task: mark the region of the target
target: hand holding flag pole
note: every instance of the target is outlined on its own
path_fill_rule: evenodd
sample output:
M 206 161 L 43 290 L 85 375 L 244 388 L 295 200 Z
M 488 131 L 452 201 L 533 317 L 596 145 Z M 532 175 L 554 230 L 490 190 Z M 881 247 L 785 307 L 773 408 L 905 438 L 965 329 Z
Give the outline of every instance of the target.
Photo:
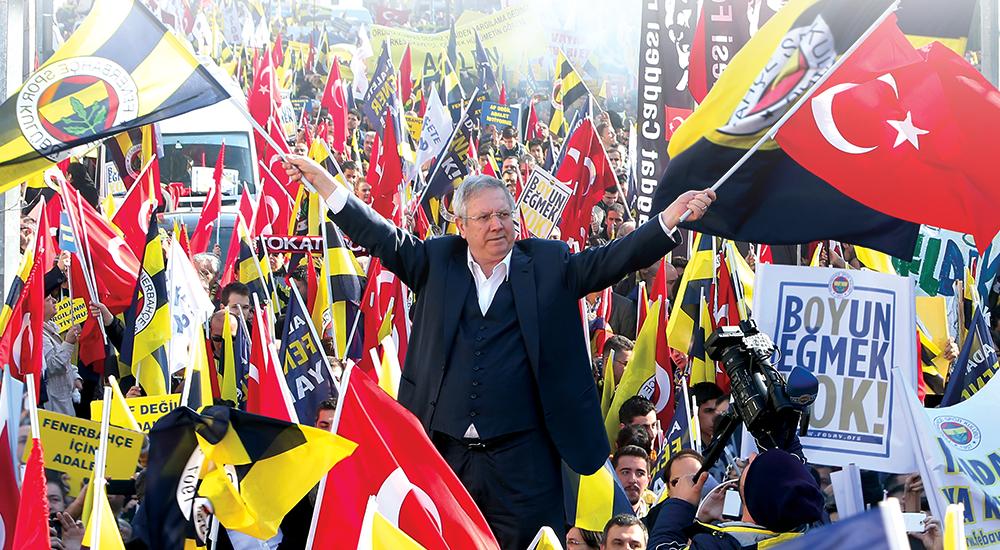
M 878 28 L 884 21 L 898 9 L 900 0 L 895 0 L 866 30 L 804 93 L 767 132 L 759 138 L 755 144 L 725 173 L 709 189 L 713 191 L 718 189 L 744 165 L 754 153 L 758 151 L 763 145 L 774 138 L 778 131 L 808 100 L 833 74 Z M 694 212 L 690 207 L 685 213 L 680 216 L 679 222 L 685 222 Z

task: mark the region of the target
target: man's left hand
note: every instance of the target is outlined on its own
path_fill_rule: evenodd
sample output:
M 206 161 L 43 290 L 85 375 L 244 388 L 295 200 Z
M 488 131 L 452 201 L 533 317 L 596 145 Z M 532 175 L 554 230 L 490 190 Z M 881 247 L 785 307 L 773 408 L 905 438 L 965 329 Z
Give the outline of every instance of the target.
M 691 213 L 685 221 L 696 221 L 702 217 L 712 202 L 716 201 L 716 192 L 710 189 L 705 189 L 700 191 L 688 191 L 682 194 L 660 214 L 662 220 L 668 228 L 676 228 L 681 216 L 690 209 Z

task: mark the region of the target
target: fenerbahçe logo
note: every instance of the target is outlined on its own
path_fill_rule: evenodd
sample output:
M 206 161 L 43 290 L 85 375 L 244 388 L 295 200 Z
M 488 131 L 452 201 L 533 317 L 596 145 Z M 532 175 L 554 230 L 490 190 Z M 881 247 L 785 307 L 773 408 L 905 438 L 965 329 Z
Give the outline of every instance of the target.
M 970 421 L 964 418 L 953 416 L 941 416 L 933 419 L 939 431 L 951 444 L 964 451 L 968 451 L 974 449 L 979 445 L 981 438 L 981 433 L 979 428 Z
M 115 62 L 101 57 L 84 56 L 59 60 L 34 72 L 19 90 L 16 104 L 18 125 L 29 144 L 40 154 L 54 161 L 62 160 L 69 154 L 62 150 L 68 144 L 104 132 L 138 117 L 138 88 L 128 71 Z
M 853 281 L 849 274 L 845 272 L 838 272 L 830 279 L 828 287 L 832 297 L 839 298 L 845 298 L 850 295 L 853 289 Z

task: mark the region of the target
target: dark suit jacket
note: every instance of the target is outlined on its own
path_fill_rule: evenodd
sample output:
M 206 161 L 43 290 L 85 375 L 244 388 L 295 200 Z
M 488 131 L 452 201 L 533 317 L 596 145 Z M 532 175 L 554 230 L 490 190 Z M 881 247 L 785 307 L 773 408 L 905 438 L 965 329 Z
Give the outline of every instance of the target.
M 539 392 L 545 426 L 559 454 L 574 471 L 589 475 L 602 466 L 610 451 L 600 412 L 599 399 L 591 372 L 577 300 L 588 293 L 604 289 L 621 279 L 624 274 L 654 263 L 676 245 L 655 220 L 607 246 L 572 255 L 563 241 L 529 239 L 514 243 L 509 275 L 520 327 Z M 352 195 L 334 220 L 353 241 L 365 247 L 419 296 L 413 311 L 413 326 L 397 399 L 429 429 L 458 325 L 461 309 L 474 280 L 467 264 L 467 241 L 455 235 L 423 241 L 392 225 Z M 520 396 L 511 396 L 512 408 Z
M 610 325 L 615 334 L 621 335 L 633 341 L 636 339 L 637 321 L 637 307 L 636 302 L 628 298 L 617 293 L 612 292 L 612 307 L 611 312 Z

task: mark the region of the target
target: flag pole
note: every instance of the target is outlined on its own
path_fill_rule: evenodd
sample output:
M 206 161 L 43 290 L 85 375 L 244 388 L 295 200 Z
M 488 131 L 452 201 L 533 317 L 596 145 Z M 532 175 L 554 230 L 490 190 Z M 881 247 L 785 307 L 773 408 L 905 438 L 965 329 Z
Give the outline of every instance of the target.
M 332 285 L 331 268 L 327 243 L 328 232 L 326 223 L 327 217 L 327 208 L 324 200 L 317 200 L 319 207 L 319 226 L 323 243 L 323 251 L 322 255 L 323 267 L 321 274 L 325 272 L 324 280 L 322 284 L 326 284 L 327 294 L 327 307 L 329 308 L 331 324 L 331 335 L 332 339 L 334 356 L 340 359 L 337 338 L 334 316 L 334 303 Z M 348 348 L 345 346 L 345 357 Z
M 90 548 L 95 549 L 100 548 L 101 525 L 103 509 L 103 503 L 105 487 L 105 472 L 109 432 L 112 391 L 109 386 L 104 386 L 104 392 L 99 446 L 95 458 L 95 469 L 94 476 L 91 480 L 94 491 L 92 516 L 91 520 L 94 527 L 91 532 Z
M 724 174 L 709 188 L 714 191 L 718 189 L 736 173 L 749 159 L 756 152 L 765 144 L 773 139 L 779 130 L 833 74 L 875 31 L 884 21 L 898 9 L 900 0 L 895 0 L 866 30 L 802 95 L 774 125 L 758 139 L 756 143 Z M 693 212 L 688 208 L 679 219 L 679 223 L 687 220 Z
M 25 380 L 28 386 L 29 406 L 28 405 L 31 434 L 33 439 L 40 439 L 40 430 L 38 418 L 38 410 L 37 406 L 38 392 L 36 388 L 35 373 L 26 373 Z
M 77 219 L 77 224 L 80 228 L 82 233 L 82 238 L 75 236 L 77 248 L 77 260 L 83 264 L 81 271 L 84 276 L 85 284 L 92 300 L 96 302 L 100 302 L 100 298 L 97 292 L 95 276 L 92 271 L 92 263 L 90 259 L 89 246 L 85 225 L 82 220 Z M 103 342 L 106 348 L 108 344 L 108 339 L 102 318 L 98 318 L 97 323 L 103 338 Z M 79 194 L 77 194 L 77 214 L 83 208 Z M 71 218 L 70 223 L 73 224 L 73 219 L 72 208 L 67 208 L 67 214 Z M 67 183 L 63 182 L 61 193 L 65 198 L 67 195 L 64 188 Z M 70 299 L 70 310 L 72 314 L 73 299 L 71 294 Z M 89 304 L 84 304 L 87 309 L 89 315 Z
M 435 163 L 431 173 L 426 179 L 427 184 L 421 191 L 416 202 L 417 205 L 421 204 L 429 190 L 429 184 L 433 181 L 435 176 L 439 170 L 444 155 L 447 152 L 443 150 L 438 159 Z M 460 130 L 462 121 L 468 116 L 468 112 L 472 104 L 471 100 L 464 108 L 457 124 L 455 124 L 451 134 L 446 142 L 446 146 L 452 142 L 457 134 Z M 472 97 L 475 98 L 479 92 L 478 85 L 474 90 Z M 418 172 L 420 171 L 418 166 Z

